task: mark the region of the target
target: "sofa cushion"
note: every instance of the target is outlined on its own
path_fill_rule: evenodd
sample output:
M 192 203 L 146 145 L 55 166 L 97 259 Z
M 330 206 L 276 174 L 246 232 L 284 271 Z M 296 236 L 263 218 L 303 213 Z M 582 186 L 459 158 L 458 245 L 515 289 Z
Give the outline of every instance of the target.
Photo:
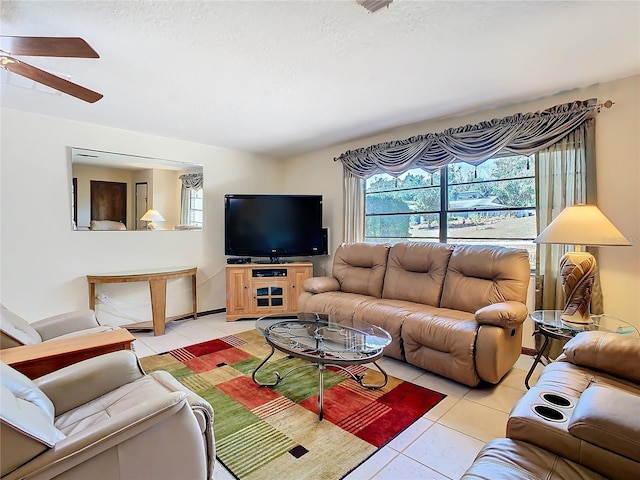
M 564 357 L 573 364 L 602 371 L 640 384 L 640 344 L 640 339 L 622 334 L 594 331 L 592 332 L 582 332 L 568 342 L 563 349 Z
M 525 442 L 503 438 L 490 440 L 481 450 L 473 463 L 460 479 L 467 480 L 533 480 L 537 479 L 554 480 L 604 480 L 605 478 L 589 469 L 555 454 Z
M 475 369 L 474 354 L 474 348 L 477 331 L 477 324 L 472 313 L 455 310 L 437 308 L 427 306 L 424 310 L 412 313 L 405 318 L 401 332 L 405 356 L 408 362 L 423 369 L 434 372 L 470 386 L 476 386 L 480 380 Z
M 353 318 L 354 313 L 358 305 L 364 302 L 375 299 L 374 297 L 352 293 L 340 292 L 328 292 L 312 295 L 306 292 L 300 295 L 298 302 L 299 311 L 314 313 L 321 313 L 340 316 L 346 318 Z
M 23 345 L 29 345 L 42 342 L 42 339 L 40 335 L 28 322 L 18 315 L 7 309 L 4 305 L 0 305 L 0 330 L 7 335 L 16 341 L 16 343 Z
M 473 313 L 489 304 L 513 300 L 518 302 L 525 303 L 530 276 L 530 267 L 527 250 L 514 249 L 494 246 L 466 245 L 457 245 L 452 253 L 445 278 L 440 307 L 469 312 Z
M 335 252 L 332 274 L 338 281 L 343 292 L 359 294 L 380 298 L 382 294 L 384 277 L 386 269 L 388 252 L 391 245 L 385 244 L 356 243 L 358 244 L 341 244 Z
M 419 311 L 434 310 L 438 308 L 401 300 L 381 299 L 370 299 L 357 305 L 354 314 L 354 318 L 380 327 L 387 331 L 392 337 L 392 343 L 384 349 L 385 355 L 404 361 L 406 360 L 404 353 L 403 343 L 401 333 L 404 321 L 409 314 Z
M 436 243 L 416 243 L 408 242 L 395 244 L 390 248 L 387 264 L 387 268 L 384 280 L 383 298 L 409 301 L 436 307 L 440 305 L 440 298 L 448 263 L 454 247 L 449 245 Z
M 616 452 L 640 463 L 640 396 L 614 388 L 605 386 L 591 385 L 581 396 L 569 422 L 568 429 L 571 434 L 590 443 L 611 451 Z

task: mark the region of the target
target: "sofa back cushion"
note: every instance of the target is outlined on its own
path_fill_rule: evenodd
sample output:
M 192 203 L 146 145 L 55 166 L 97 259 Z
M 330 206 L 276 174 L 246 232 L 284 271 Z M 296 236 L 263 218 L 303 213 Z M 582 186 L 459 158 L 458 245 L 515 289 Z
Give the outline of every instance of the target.
M 335 254 L 332 275 L 339 281 L 341 291 L 372 296 L 380 298 L 382 294 L 384 278 L 390 244 L 357 243 L 339 245 Z
M 34 382 L 19 372 L 0 361 L 0 402 L 2 406 L 0 413 L 0 436 L 2 440 L 2 447 L 0 451 L 0 475 L 4 476 L 29 460 L 55 445 L 58 441 L 64 439 L 65 435 L 54 426 L 54 407 L 50 399 L 36 386 Z
M 2 348 L 6 348 L 21 345 L 29 345 L 43 342 L 41 336 L 28 322 L 18 315 L 9 310 L 5 306 L 0 304 L 0 329 L 3 335 Z M 7 341 L 5 343 L 5 335 Z M 7 346 L 3 344 L 8 343 Z
M 408 242 L 395 244 L 390 248 L 384 283 L 383 298 L 409 301 L 434 306 L 439 306 L 446 271 L 454 246 L 437 243 L 416 243 Z
M 517 301 L 525 303 L 530 276 L 530 266 L 527 250 L 507 248 L 495 246 L 473 245 L 457 245 L 451 256 L 446 273 L 440 307 L 464 311 L 472 313 L 481 308 L 490 304 L 506 301 Z

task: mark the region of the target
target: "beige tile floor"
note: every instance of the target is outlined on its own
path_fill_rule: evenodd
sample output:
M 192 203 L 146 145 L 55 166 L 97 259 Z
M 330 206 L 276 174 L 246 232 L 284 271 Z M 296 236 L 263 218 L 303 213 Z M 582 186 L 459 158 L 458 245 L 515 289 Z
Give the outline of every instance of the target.
M 524 379 L 533 359 L 522 355 L 515 366 L 497 386 L 468 387 L 396 360 L 385 357 L 381 362 L 384 369 L 391 375 L 446 394 L 446 398 L 350 474 L 345 480 L 368 480 L 458 479 L 469 466 L 483 445 L 490 439 L 504 436 L 505 426 L 509 412 L 525 391 Z M 150 332 L 136 332 L 135 351 L 141 357 L 165 352 L 172 349 L 255 328 L 255 321 L 249 320 L 226 322 L 224 313 L 201 317 L 196 320 L 185 320 L 168 324 L 165 336 L 154 337 Z M 233 476 L 217 463 L 215 473 L 216 480 L 233 480 Z M 534 384 L 542 367 L 538 366 L 529 384 Z

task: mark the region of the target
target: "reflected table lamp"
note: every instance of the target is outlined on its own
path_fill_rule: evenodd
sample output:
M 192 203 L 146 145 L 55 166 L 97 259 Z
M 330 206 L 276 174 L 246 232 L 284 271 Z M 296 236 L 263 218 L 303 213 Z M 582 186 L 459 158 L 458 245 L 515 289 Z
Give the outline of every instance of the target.
M 565 307 L 560 319 L 567 322 L 583 324 L 592 323 L 590 316 L 590 303 L 595 274 L 596 260 L 591 253 L 580 250 L 582 245 L 591 246 L 630 246 L 629 242 L 622 234 L 595 205 L 583 204 L 578 204 L 566 207 L 539 235 L 533 243 L 550 244 L 566 244 L 575 245 L 575 251 L 565 253 L 560 260 L 559 272 L 561 276 L 562 288 L 565 298 Z
M 153 209 L 149 209 L 141 218 L 140 220 L 147 222 L 147 230 L 156 230 L 157 227 L 155 222 L 162 222 L 166 221 L 158 211 Z

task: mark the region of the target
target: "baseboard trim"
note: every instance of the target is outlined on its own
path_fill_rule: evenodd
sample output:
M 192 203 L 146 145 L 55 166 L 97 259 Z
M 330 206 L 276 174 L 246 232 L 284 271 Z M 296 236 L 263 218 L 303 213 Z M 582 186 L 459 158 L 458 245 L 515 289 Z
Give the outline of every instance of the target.
M 522 347 L 521 352 L 524 355 L 533 356 L 537 355 L 537 351 L 535 349 L 524 347 Z
M 203 316 L 212 314 L 216 314 L 226 312 L 226 308 L 218 308 L 220 309 L 206 310 L 208 311 L 197 312 L 198 317 L 199 316 Z M 189 319 L 193 319 L 193 315 L 191 314 L 186 314 L 184 315 L 178 316 L 173 318 L 173 321 L 177 321 Z

